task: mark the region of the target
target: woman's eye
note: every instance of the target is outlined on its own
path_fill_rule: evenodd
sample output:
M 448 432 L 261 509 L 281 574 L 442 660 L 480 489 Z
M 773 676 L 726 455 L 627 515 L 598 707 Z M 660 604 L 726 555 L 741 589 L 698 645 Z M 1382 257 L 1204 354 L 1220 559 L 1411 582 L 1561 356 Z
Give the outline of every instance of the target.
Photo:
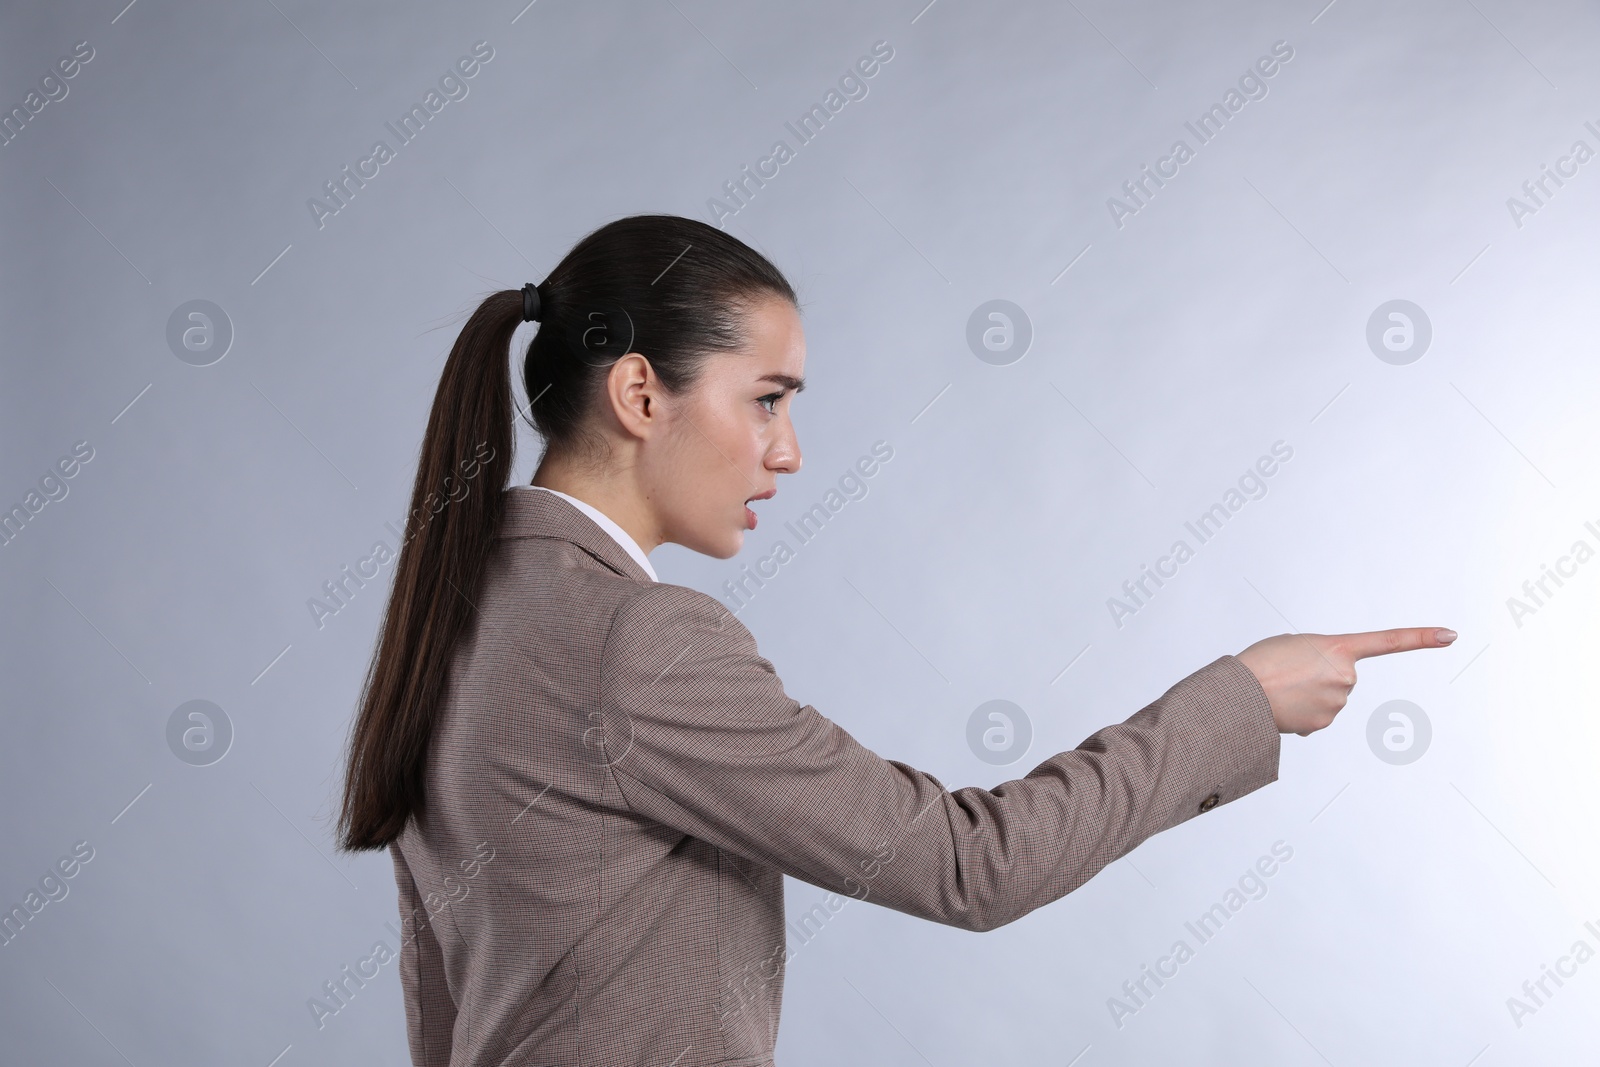
M 767 408 L 769 414 L 775 414 L 774 410 L 776 403 L 784 394 L 780 392 L 759 398 L 758 403 L 765 405 L 770 401 L 773 406 Z

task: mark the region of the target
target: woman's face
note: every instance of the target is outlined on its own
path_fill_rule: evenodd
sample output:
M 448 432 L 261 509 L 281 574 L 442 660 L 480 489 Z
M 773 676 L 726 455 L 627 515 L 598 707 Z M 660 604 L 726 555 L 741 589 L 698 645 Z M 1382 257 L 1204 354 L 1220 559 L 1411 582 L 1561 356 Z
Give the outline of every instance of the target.
M 742 349 L 710 354 L 695 385 L 686 394 L 662 398 L 663 433 L 638 457 L 663 539 L 716 558 L 729 558 L 739 551 L 750 522 L 745 502 L 775 493 L 777 476 L 799 472 L 802 457 L 789 411 L 795 395 L 803 386 L 805 343 L 798 312 L 785 298 L 765 297 L 746 313 L 747 345 Z M 763 509 L 758 499 L 749 511 Z

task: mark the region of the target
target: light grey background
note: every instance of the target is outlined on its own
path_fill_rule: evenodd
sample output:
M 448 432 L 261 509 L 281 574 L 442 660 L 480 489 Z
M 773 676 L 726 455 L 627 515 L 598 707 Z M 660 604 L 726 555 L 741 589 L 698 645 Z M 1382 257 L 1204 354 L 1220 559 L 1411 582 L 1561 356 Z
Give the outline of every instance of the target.
M 1528 1014 L 1507 1003 L 1581 941 L 1600 950 L 1593 670 L 1600 563 L 1587 559 L 1529 615 L 1507 605 L 1580 540 L 1600 547 L 1594 418 L 1598 159 L 1518 219 L 1506 202 L 1600 125 L 1593 6 L 1484 0 L 1306 3 L 725 3 L 340 5 L 278 0 L 223 4 L 10 4 L 0 34 L 0 106 L 9 112 L 82 40 L 95 54 L 1 151 L 5 333 L 0 506 L 17 505 L 79 440 L 94 455 L 0 552 L 6 743 L 0 748 L 1 904 L 17 905 L 80 840 L 94 855 L 0 952 L 0 1060 L 34 1064 L 404 1064 L 408 1055 L 394 963 L 319 1025 L 308 1002 L 391 934 L 396 894 L 387 855 L 335 856 L 331 841 L 345 738 L 392 568 L 318 629 L 306 602 L 400 523 L 441 362 L 467 313 L 488 292 L 540 280 L 583 232 L 637 211 L 713 217 L 708 205 L 881 40 L 894 57 L 724 225 L 773 258 L 802 292 L 811 386 L 793 408 L 805 456 L 737 557 L 721 562 L 666 545 L 652 557 L 663 578 L 719 595 L 880 440 L 894 456 L 740 611 L 788 687 L 876 750 L 958 785 L 998 785 L 1143 706 L 1186 673 L 1269 634 L 1447 624 L 1462 634 L 1453 648 L 1365 661 L 1349 706 L 1326 732 L 1284 739 L 1280 782 L 1147 842 L 1067 898 L 982 937 L 855 902 L 818 924 L 821 889 L 790 881 L 791 950 L 778 1060 L 785 1064 L 1566 1064 L 1596 1057 L 1600 961 L 1588 960 Z M 494 58 L 320 228 L 306 202 L 357 160 L 479 40 Z M 1117 625 L 1106 602 L 1159 557 L 1278 440 L 1294 454 L 1136 614 Z M 168 748 L 167 720 L 191 699 L 218 704 L 235 732 L 224 759 L 196 768 Z M 221 307 L 235 335 L 219 362 L 193 367 L 167 345 L 168 317 L 197 298 Z M 967 347 L 968 317 L 995 298 L 1021 306 L 1034 334 L 1024 358 L 996 366 Z M 1368 317 L 1396 298 L 1422 307 L 1434 333 L 1423 358 L 1395 366 L 1367 347 Z M 1015 702 L 1032 724 L 1029 751 L 998 767 L 968 749 L 968 717 L 991 699 Z M 1390 699 L 1424 708 L 1433 736 L 1421 758 L 1397 766 L 1368 747 L 1368 719 Z M 1208 145 L 1184 130 L 1280 40 L 1294 54 Z M 1293 852 L 1205 945 L 1186 929 L 1278 842 Z M 1119 228 L 1106 202 L 1182 137 L 1195 156 Z M 1119 1025 L 1110 1001 L 1182 939 L 1195 954 Z M 531 475 L 538 442 L 522 437 L 516 478 Z

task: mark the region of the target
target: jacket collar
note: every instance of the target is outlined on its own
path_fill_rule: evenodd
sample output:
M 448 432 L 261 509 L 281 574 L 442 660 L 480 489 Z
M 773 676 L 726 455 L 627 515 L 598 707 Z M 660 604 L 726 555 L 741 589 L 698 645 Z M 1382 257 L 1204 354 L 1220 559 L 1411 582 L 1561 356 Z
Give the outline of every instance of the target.
M 507 488 L 502 490 L 503 510 L 497 538 L 521 538 L 538 537 L 569 541 L 617 574 L 646 584 L 652 580 L 628 552 L 608 533 L 576 507 L 553 493 Z

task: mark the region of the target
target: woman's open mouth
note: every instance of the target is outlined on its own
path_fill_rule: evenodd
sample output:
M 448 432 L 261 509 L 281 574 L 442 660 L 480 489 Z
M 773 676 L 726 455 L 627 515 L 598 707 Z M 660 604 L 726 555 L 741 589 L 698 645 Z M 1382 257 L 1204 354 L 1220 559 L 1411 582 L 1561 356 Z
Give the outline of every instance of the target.
M 751 501 L 769 499 L 775 495 L 776 489 L 774 488 L 748 498 L 746 502 L 745 513 L 746 525 L 747 529 L 754 530 L 757 524 L 757 518 L 755 514 L 748 506 Z

